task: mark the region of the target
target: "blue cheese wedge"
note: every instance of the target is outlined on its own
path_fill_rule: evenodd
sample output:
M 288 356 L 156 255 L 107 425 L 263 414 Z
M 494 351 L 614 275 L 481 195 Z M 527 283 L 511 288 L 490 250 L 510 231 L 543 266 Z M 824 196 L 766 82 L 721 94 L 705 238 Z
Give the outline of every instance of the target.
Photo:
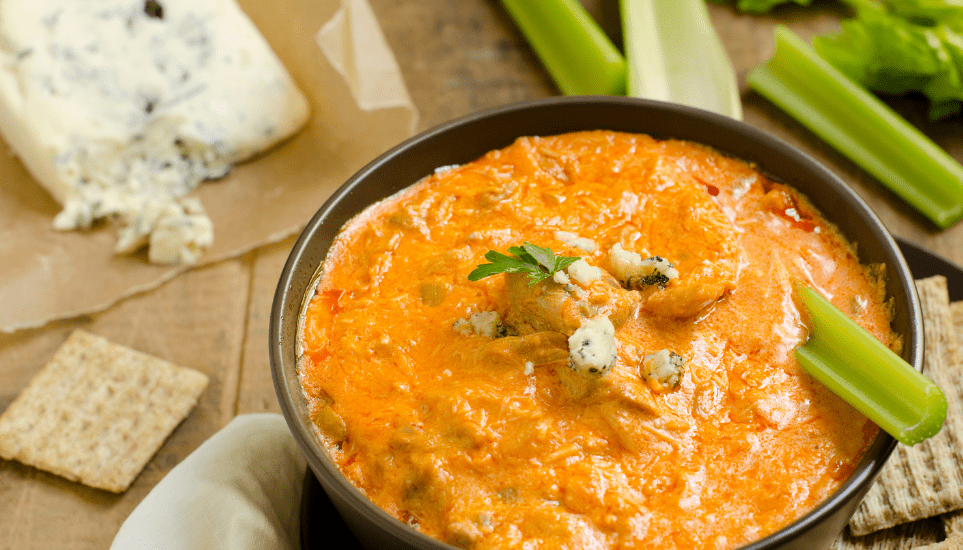
M 150 260 L 165 263 L 192 263 L 213 238 L 201 204 L 182 200 L 204 180 L 222 177 L 237 163 L 265 150 L 296 132 L 310 116 L 307 101 L 261 34 L 233 0 L 0 0 L 0 130 L 28 170 L 64 207 L 52 223 L 59 230 L 85 229 L 104 217 L 120 223 L 116 252 L 130 253 L 150 244 Z

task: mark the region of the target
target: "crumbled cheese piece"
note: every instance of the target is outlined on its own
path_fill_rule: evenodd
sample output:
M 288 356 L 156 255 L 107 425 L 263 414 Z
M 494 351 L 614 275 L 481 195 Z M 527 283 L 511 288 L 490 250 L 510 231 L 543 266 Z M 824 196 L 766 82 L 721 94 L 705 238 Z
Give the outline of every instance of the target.
M 473 333 L 490 338 L 496 338 L 506 336 L 508 332 L 506 327 L 502 322 L 497 312 L 493 311 L 486 311 L 472 314 L 467 321 L 461 317 L 453 323 L 453 329 L 460 334 L 467 337 Z
M 187 197 L 178 202 L 169 202 L 164 205 L 152 232 L 150 232 L 149 259 L 152 263 L 163 264 L 196 264 L 203 250 L 213 244 L 213 225 L 206 215 L 199 199 L 192 197 Z
M 640 373 L 656 390 L 667 390 L 677 388 L 682 378 L 685 358 L 667 349 L 663 349 L 653 354 L 644 356 Z
M 578 372 L 593 374 L 603 374 L 607 372 L 614 366 L 617 356 L 617 348 L 614 327 L 609 318 L 603 315 L 583 321 L 580 326 L 568 340 L 570 353 L 569 360 L 569 367 Z
M 640 270 L 642 258 L 640 254 L 625 250 L 620 243 L 616 243 L 610 248 L 609 253 L 610 271 L 616 279 L 623 282 Z
M 478 514 L 478 523 L 484 528 L 490 528 L 492 525 L 492 516 L 491 512 L 487 511 L 483 511 Z
M 480 241 L 492 243 L 499 241 L 511 240 L 512 236 L 512 229 L 492 229 L 494 230 L 474 231 L 467 236 L 468 241 Z
M 534 364 L 530 361 L 526 361 L 524 367 L 524 371 L 522 372 L 526 375 L 532 375 L 534 372 Z
M 751 187 L 757 181 L 757 177 L 754 173 L 752 176 L 741 178 L 734 182 L 731 192 L 732 196 L 736 199 L 739 199 L 748 192 Z
M 494 311 L 486 311 L 472 314 L 469 321 L 474 332 L 485 337 L 492 338 L 498 336 L 501 331 L 504 330 L 498 313 Z
M 555 238 L 569 246 L 580 249 L 589 253 L 594 253 L 597 249 L 597 243 L 591 239 L 585 237 L 581 237 L 575 233 L 566 231 L 559 230 L 554 233 Z
M 643 268 L 651 268 L 669 280 L 678 278 L 679 274 L 677 270 L 671 262 L 659 256 L 653 256 L 643 260 L 642 263 Z
M 617 242 L 609 251 L 610 270 L 613 276 L 621 282 L 626 288 L 637 289 L 653 285 L 664 287 L 670 280 L 678 277 L 679 273 L 672 263 L 658 255 L 643 259 L 640 254 L 626 250 Z
M 570 280 L 568 276 L 565 272 L 561 271 L 554 272 L 553 278 L 554 282 L 564 286 L 570 284 Z
M 589 286 L 593 281 L 601 279 L 603 275 L 603 270 L 595 266 L 590 265 L 584 259 L 579 259 L 571 264 L 567 269 L 567 272 L 570 277 L 583 286 Z
M 185 210 L 174 203 L 194 190 L 202 180 L 223 177 L 233 165 L 271 146 L 298 130 L 308 118 L 308 103 L 260 33 L 233 0 L 77 0 L 38 0 L 30 2 L 0 1 L 0 130 L 32 175 L 60 202 L 64 209 L 53 220 L 57 230 L 87 228 L 100 218 L 115 218 L 124 229 L 117 246 L 118 252 L 132 252 L 138 244 L 190 241 L 190 254 L 163 250 L 149 255 L 169 261 L 174 259 L 195 260 L 200 248 L 211 244 L 205 236 L 188 236 L 206 215 L 200 210 L 189 213 L 193 229 L 184 231 Z
M 463 318 L 459 318 L 454 322 L 452 327 L 454 331 L 458 333 L 463 336 L 468 336 L 472 334 L 472 330 L 471 326 L 469 322 Z

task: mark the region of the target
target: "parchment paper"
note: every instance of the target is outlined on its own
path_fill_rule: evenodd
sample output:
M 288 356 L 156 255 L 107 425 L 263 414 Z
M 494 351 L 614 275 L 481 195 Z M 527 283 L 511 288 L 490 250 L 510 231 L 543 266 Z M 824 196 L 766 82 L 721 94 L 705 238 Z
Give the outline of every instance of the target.
M 396 63 L 366 0 L 323 0 L 240 0 L 241 5 L 268 40 L 311 102 L 312 116 L 307 126 L 291 140 L 249 162 L 239 165 L 224 179 L 203 184 L 197 193 L 214 224 L 215 241 L 199 265 L 230 258 L 298 232 L 332 192 L 365 163 L 412 134 L 418 118 Z M 115 229 L 106 223 L 87 232 L 57 232 L 50 225 L 61 206 L 32 179 L 4 142 L 0 142 L 0 332 L 40 326 L 50 321 L 99 311 L 125 297 L 157 286 L 189 268 L 149 265 L 145 251 L 133 256 L 114 256 Z

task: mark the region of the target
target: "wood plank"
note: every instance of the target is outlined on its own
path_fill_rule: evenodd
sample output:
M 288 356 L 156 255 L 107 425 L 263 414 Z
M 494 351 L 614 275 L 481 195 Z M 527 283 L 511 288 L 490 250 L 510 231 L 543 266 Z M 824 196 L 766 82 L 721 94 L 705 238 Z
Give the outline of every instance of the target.
M 257 249 L 253 264 L 250 298 L 247 310 L 245 337 L 241 362 L 241 377 L 236 410 L 237 414 L 261 412 L 281 412 L 275 392 L 270 368 L 268 330 L 274 295 L 284 265 L 296 239 L 292 237 L 276 244 Z

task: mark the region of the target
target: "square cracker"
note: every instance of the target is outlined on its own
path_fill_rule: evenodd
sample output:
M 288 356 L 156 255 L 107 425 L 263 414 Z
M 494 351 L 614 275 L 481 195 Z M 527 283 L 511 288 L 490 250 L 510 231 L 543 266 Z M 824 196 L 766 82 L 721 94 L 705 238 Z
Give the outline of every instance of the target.
M 885 465 L 879 477 L 849 523 L 852 534 L 859 536 L 897 525 L 963 508 L 963 448 L 957 443 L 963 439 L 963 388 L 960 384 L 960 368 L 961 360 L 951 313 L 945 276 L 937 276 L 916 281 L 923 312 L 925 332 L 925 360 L 924 373 L 943 390 L 948 402 L 947 418 L 940 432 L 932 438 L 912 447 L 899 445 Z
M 957 537 L 949 537 L 942 541 L 922 546 L 915 547 L 913 550 L 963 550 L 963 537 L 955 536 Z
M 192 411 L 209 380 L 204 374 L 110 342 L 101 337 L 77 329 L 0 417 L 0 457 L 15 460 L 90 486 L 116 492 L 125 491 L 172 431 Z
M 963 510 L 958 510 L 941 516 L 947 536 L 953 539 L 957 539 L 963 548 Z M 949 304 L 955 330 L 957 344 L 963 354 L 963 300 Z M 961 364 L 959 369 L 963 369 L 963 364 Z
M 904 524 L 888 529 L 875 532 L 865 536 L 857 537 L 852 536 L 847 530 L 835 541 L 829 550 L 914 550 L 934 544 L 938 544 L 941 537 L 940 522 L 939 518 L 930 518 L 922 520 Z

